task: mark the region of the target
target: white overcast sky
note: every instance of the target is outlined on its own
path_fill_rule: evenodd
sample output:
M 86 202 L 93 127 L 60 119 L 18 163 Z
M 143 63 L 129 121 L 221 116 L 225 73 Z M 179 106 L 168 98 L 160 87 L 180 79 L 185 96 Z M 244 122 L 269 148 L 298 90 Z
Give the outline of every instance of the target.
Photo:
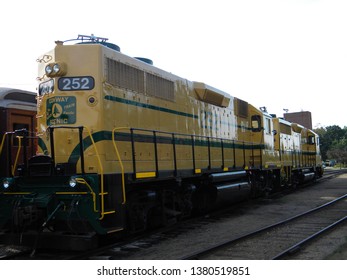
M 0 43 L 0 87 L 11 87 L 36 91 L 37 57 L 54 47 L 54 41 L 76 38 L 78 34 L 93 35 L 109 38 L 109 42 L 115 43 L 120 46 L 122 52 L 131 56 L 140 56 L 152 59 L 156 66 L 190 80 L 203 82 L 249 102 L 257 107 L 266 106 L 269 112 L 282 116 L 285 108 L 290 112 L 303 111 L 311 111 L 313 116 L 313 127 L 334 125 L 347 126 L 347 1 L 343 0 L 179 0 L 172 1 L 156 0 L 115 0 L 83 1 L 11 0 L 0 3 L 0 24 L 1 28 Z

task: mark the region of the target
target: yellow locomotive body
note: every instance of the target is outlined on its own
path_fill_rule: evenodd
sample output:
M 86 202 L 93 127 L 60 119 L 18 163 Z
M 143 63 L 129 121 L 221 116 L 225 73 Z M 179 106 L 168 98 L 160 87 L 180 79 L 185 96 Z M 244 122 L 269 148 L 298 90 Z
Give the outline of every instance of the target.
M 140 60 L 132 58 L 99 44 L 66 46 L 58 45 L 53 52 L 42 57 L 50 56 L 53 62 L 62 61 L 68 70 L 64 77 L 53 78 L 55 84 L 69 84 L 57 88 L 52 92 L 43 94 L 40 98 L 38 126 L 42 141 L 41 153 L 49 153 L 50 141 L 47 132 L 48 127 L 70 126 L 75 127 L 82 126 L 86 128 L 83 134 L 83 138 L 89 137 L 88 130 L 97 144 L 85 148 L 85 172 L 100 173 L 101 169 L 106 174 L 121 173 L 122 167 L 125 174 L 132 174 L 137 178 L 160 177 L 161 172 L 176 172 L 184 171 L 188 174 L 201 174 L 204 170 L 227 171 L 234 169 L 243 169 L 255 164 L 260 165 L 260 154 L 261 138 L 250 130 L 250 114 L 261 115 L 261 112 L 243 101 L 232 97 L 225 93 L 202 83 L 188 81 L 147 64 Z M 55 140 L 55 162 L 71 162 L 79 140 L 77 130 L 65 128 Z M 94 81 L 94 87 L 89 90 L 73 90 L 75 78 L 76 87 L 81 86 L 85 76 Z M 40 76 L 45 77 L 45 67 L 52 62 L 42 62 Z M 251 137 L 258 138 L 256 145 Z M 253 152 L 253 160 L 249 160 Z M 133 144 L 130 137 L 134 138 Z
M 58 45 L 53 52 L 42 57 L 51 57 L 50 61 L 42 61 L 39 76 L 45 77 L 45 67 L 52 62 L 62 61 L 67 69 L 65 77 L 53 78 L 55 84 L 62 85 L 51 92 L 40 96 L 38 133 L 46 145 L 40 146 L 42 154 L 49 151 L 49 137 L 44 137 L 48 127 L 70 126 L 74 127 L 83 126 L 93 134 L 97 141 L 96 147 L 98 155 L 93 147 L 86 149 L 86 172 L 100 172 L 97 155 L 100 159 L 104 173 L 120 173 L 119 161 L 122 161 L 125 173 L 133 172 L 133 161 L 132 148 L 127 141 L 109 141 L 112 133 L 130 136 L 132 128 L 137 137 L 143 137 L 142 141 L 136 141 L 136 177 L 158 176 L 159 171 L 173 170 L 174 158 L 172 144 L 163 140 L 171 139 L 173 134 L 183 144 L 176 143 L 176 158 L 177 170 L 190 170 L 194 168 L 194 172 L 199 173 L 204 169 L 221 168 L 226 171 L 230 168 L 243 168 L 249 164 L 242 158 L 249 157 L 249 147 L 252 143 L 249 115 L 251 110 L 248 103 L 236 99 L 221 91 L 201 83 L 188 81 L 149 65 L 138 59 L 132 58 L 99 44 L 65 46 Z M 74 131 L 68 129 L 61 136 L 57 137 L 55 157 L 59 162 L 67 162 L 78 143 L 78 137 L 73 138 Z M 225 162 L 221 162 L 220 148 L 215 147 L 220 140 L 235 141 L 239 145 L 246 145 L 246 157 L 236 149 L 236 159 L 231 161 L 232 156 L 225 157 Z M 158 141 L 156 158 L 153 144 L 154 130 L 163 142 Z M 84 77 L 87 83 L 95 83 L 91 90 L 81 90 Z M 192 141 L 192 136 L 199 145 L 195 145 L 194 160 L 191 146 L 186 143 Z M 120 160 L 115 153 L 114 142 L 120 152 Z M 208 159 L 208 140 L 210 140 L 210 163 Z M 260 114 L 259 110 L 252 108 L 254 114 Z M 89 137 L 86 130 L 82 137 Z M 155 160 L 159 166 L 155 168 Z M 74 91 L 74 86 L 79 88 Z
M 37 122 L 38 155 L 22 165 L 15 178 L 5 179 L 14 186 L 8 187 L 1 198 L 9 204 L 11 200 L 20 201 L 17 216 L 24 216 L 23 209 L 34 202 L 18 196 L 19 186 L 26 186 L 26 195 L 41 192 L 46 195 L 36 201 L 32 216 L 38 217 L 36 223 L 50 224 L 55 232 L 66 232 L 74 223 L 72 233 L 96 233 L 100 235 L 127 230 L 135 231 L 144 229 L 148 226 L 161 224 L 187 216 L 193 211 L 205 211 L 219 203 L 238 200 L 272 191 L 283 186 L 293 186 L 298 183 L 321 175 L 318 136 L 310 130 L 274 117 L 244 101 L 203 83 L 189 81 L 157 68 L 147 59 L 130 57 L 121 53 L 118 46 L 108 43 L 102 38 L 90 37 L 90 41 L 68 46 L 59 41 L 54 49 L 39 58 L 39 83 Z M 10 217 L 0 221 L 0 226 L 8 228 Z M 14 210 L 10 207 L 6 207 L 5 214 Z

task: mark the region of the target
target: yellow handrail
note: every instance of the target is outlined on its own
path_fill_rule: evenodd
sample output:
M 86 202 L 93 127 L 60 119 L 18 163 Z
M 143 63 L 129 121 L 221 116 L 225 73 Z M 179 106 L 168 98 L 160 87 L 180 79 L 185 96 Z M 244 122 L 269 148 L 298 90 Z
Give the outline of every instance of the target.
M 24 137 L 20 136 L 16 136 L 18 139 L 18 148 L 14 164 L 11 168 L 11 172 L 12 176 L 14 176 L 15 170 L 19 157 L 20 151 L 22 146 L 21 145 L 21 139 Z M 13 132 L 7 132 L 3 135 L 2 140 L 0 146 L 0 155 L 1 155 L 5 140 L 7 135 Z
M 0 146 L 0 156 L 2 152 L 2 149 L 4 145 L 5 140 L 8 133 L 5 133 L 2 138 L 2 140 Z
M 104 193 L 104 179 L 103 168 L 99 154 L 94 140 L 90 131 L 88 127 L 84 127 L 87 131 L 92 142 L 97 158 L 98 161 L 101 179 L 100 185 L 101 185 L 100 191 L 99 195 L 101 195 L 101 215 L 99 219 L 100 220 L 102 220 L 104 217 L 105 213 L 104 196 L 107 193 Z
M 97 208 L 96 207 L 96 195 L 92 188 L 91 187 L 86 181 L 84 178 L 75 178 L 78 183 L 86 185 L 90 191 L 92 195 L 93 199 L 94 208 L 94 212 L 98 212 Z
M 121 172 L 122 186 L 123 200 L 122 204 L 124 205 L 126 202 L 125 184 L 124 171 L 124 167 L 118 150 L 117 146 L 115 142 L 115 138 L 114 134 L 116 130 L 120 130 L 129 129 L 129 127 L 117 127 L 119 128 L 114 128 L 112 132 L 112 139 L 113 145 L 115 149 L 117 157 L 118 160 L 121 168 Z
M 16 136 L 17 139 L 18 137 L 18 148 L 14 164 L 12 167 L 11 172 L 12 170 L 12 176 L 14 176 L 16 165 L 17 167 L 17 162 L 18 160 L 21 148 L 21 139 L 24 137 L 20 136 Z

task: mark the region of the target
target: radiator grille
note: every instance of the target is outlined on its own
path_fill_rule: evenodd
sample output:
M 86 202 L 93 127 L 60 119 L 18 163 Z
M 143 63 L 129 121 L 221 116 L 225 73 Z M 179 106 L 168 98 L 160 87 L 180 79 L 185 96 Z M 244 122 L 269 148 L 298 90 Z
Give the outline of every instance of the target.
M 146 75 L 146 92 L 148 95 L 172 101 L 174 101 L 174 83 L 171 81 L 148 73 Z
M 143 71 L 123 63 L 107 58 L 106 59 L 106 81 L 112 85 L 131 90 L 135 92 L 171 101 L 175 101 L 174 86 L 174 82 L 164 78 Z
M 144 72 L 140 70 L 125 64 L 107 58 L 106 63 L 107 67 L 106 76 L 107 82 L 113 85 L 128 89 L 140 93 L 144 93 Z

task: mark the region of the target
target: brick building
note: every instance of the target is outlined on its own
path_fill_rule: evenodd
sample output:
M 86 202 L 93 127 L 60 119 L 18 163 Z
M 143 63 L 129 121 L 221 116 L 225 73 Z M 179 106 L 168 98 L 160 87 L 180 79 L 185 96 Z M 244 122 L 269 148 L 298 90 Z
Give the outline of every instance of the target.
M 302 112 L 284 113 L 284 119 L 288 121 L 300 124 L 307 128 L 312 129 L 312 117 L 311 112 L 307 111 L 300 111 Z

